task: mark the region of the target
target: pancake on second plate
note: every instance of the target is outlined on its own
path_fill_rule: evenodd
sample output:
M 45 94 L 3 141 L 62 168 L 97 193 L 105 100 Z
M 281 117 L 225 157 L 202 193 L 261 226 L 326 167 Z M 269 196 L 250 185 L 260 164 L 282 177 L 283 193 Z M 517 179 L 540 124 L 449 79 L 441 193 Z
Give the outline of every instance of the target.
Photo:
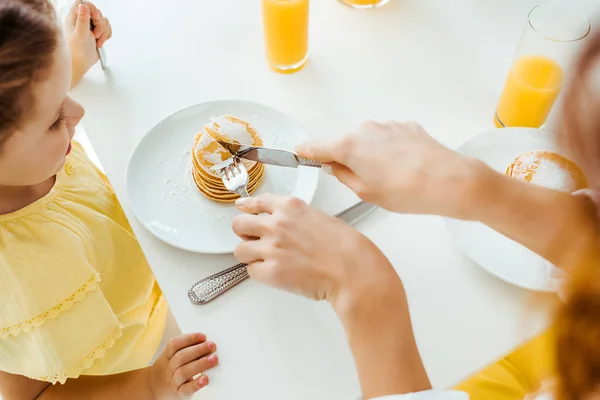
M 523 154 L 519 156 L 510 164 L 506 170 L 506 175 L 510 177 L 553 189 L 570 193 L 588 187 L 587 181 L 581 169 L 573 162 L 561 155 L 547 150 L 540 150 Z
M 220 145 L 217 140 L 221 140 L 236 143 L 258 146 L 262 146 L 262 140 L 256 130 L 247 122 L 232 116 L 222 116 L 212 119 L 210 124 L 205 125 L 195 138 L 192 151 L 192 176 L 199 191 L 209 199 L 219 202 L 233 202 L 240 196 L 226 189 L 217 171 L 233 163 L 233 157 L 229 151 Z M 259 188 L 264 176 L 264 164 L 241 159 L 242 164 L 246 167 L 249 176 L 248 193 L 251 194 Z

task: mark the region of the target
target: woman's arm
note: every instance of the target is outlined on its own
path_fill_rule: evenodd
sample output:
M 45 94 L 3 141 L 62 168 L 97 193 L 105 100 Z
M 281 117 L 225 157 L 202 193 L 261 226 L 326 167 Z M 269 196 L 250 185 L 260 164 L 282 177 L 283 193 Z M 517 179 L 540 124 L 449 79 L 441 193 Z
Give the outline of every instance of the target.
M 482 163 L 476 161 L 478 172 L 474 177 L 470 196 L 465 196 L 462 214 L 468 219 L 480 221 L 508 237 L 522 244 L 559 267 L 566 270 L 585 262 L 593 262 L 600 259 L 598 244 L 599 233 L 598 226 L 598 218 L 595 205 L 587 196 L 576 196 L 516 180 L 496 172 Z
M 350 347 L 354 357 L 364 399 L 370 399 L 382 396 L 419 392 L 432 388 L 420 357 L 412 329 L 406 296 L 401 282 L 397 276 L 390 276 L 385 281 L 371 282 L 365 276 L 359 286 L 354 287 L 333 305 L 345 329 Z M 386 265 L 370 265 L 374 271 L 384 271 L 388 269 Z
M 248 272 L 252 278 L 275 287 L 297 293 L 310 298 L 329 301 L 339 316 L 345 329 L 356 364 L 364 399 L 370 399 L 380 396 L 421 391 L 431 387 L 419 355 L 412 329 L 407 299 L 402 283 L 389 261 L 371 241 L 341 221 L 314 209 L 297 199 L 265 194 L 258 197 L 241 199 L 236 203 L 246 214 L 238 216 L 233 222 L 233 232 L 246 240 L 235 249 L 235 257 L 248 264 Z

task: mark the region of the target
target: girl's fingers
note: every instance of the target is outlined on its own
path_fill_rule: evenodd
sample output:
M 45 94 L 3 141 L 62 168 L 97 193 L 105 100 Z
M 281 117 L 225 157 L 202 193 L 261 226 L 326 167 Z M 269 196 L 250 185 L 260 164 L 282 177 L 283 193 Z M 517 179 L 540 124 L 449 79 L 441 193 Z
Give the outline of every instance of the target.
M 178 392 L 181 396 L 186 397 L 190 397 L 204 387 L 208 385 L 209 381 L 208 376 L 203 375 L 195 379 L 191 380 L 180 386 Z
M 197 375 L 208 370 L 209 369 L 215 367 L 218 363 L 218 358 L 216 354 L 212 354 L 201 358 L 179 367 L 173 374 L 173 381 L 176 387 L 180 387 Z
M 204 343 L 206 340 L 206 336 L 201 333 L 192 333 L 175 337 L 169 340 L 164 353 L 167 359 L 171 360 L 177 352 L 185 348 L 193 346 L 197 344 Z
M 104 24 L 95 27 L 94 32 L 93 32 L 97 42 L 97 47 L 100 48 L 104 45 L 104 43 L 112 37 L 112 28 L 107 18 L 103 18 Z
M 183 349 L 176 353 L 171 359 L 170 363 L 173 371 L 174 371 L 181 366 L 208 355 L 216 351 L 216 343 L 209 341 L 189 347 Z

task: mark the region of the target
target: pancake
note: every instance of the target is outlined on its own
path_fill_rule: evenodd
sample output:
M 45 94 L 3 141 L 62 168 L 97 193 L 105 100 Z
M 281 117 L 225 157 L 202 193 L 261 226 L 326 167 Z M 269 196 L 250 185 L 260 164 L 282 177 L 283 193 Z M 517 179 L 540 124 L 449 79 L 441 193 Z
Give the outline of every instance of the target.
M 573 162 L 561 155 L 547 150 L 542 150 L 525 153 L 519 156 L 510 164 L 506 170 L 506 175 L 513 178 L 553 189 L 570 193 L 588 187 L 587 181 L 581 169 Z
M 209 199 L 219 202 L 233 202 L 241 196 L 230 192 L 226 189 L 219 174 L 219 170 L 228 166 L 233 162 L 234 158 L 229 151 L 220 145 L 217 140 L 221 140 L 236 143 L 262 146 L 263 142 L 258 133 L 249 123 L 232 116 L 222 116 L 217 118 L 213 118 L 210 124 L 205 125 L 195 138 L 192 151 L 192 176 L 199 191 Z M 258 189 L 264 178 L 264 164 L 247 160 L 240 160 L 246 168 L 249 176 L 248 193 L 251 194 Z

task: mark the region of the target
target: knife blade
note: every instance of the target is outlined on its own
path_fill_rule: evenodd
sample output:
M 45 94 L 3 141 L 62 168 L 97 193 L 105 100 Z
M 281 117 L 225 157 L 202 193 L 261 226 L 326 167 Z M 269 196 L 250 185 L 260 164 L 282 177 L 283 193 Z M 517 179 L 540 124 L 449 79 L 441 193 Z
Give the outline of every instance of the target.
M 320 168 L 322 166 L 319 162 L 302 157 L 291 151 L 257 146 L 245 145 L 237 143 L 233 143 L 221 140 L 217 141 L 233 155 L 240 158 L 272 165 L 296 168 L 300 166 L 304 166 Z
M 233 266 L 225 270 L 207 277 L 195 283 L 188 291 L 188 296 L 192 303 L 202 305 L 208 303 L 234 287 L 248 278 L 247 268 L 246 264 L 241 263 Z M 372 214 L 378 207 L 372 204 L 361 201 L 335 215 L 337 217 L 351 226 L 353 226 Z

